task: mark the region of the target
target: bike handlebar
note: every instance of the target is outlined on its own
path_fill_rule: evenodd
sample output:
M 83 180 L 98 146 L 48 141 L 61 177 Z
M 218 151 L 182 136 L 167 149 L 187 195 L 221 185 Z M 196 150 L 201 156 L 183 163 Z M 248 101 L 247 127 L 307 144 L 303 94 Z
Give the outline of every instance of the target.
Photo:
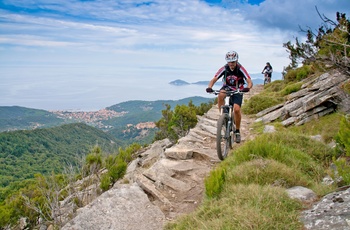
M 225 92 L 227 96 L 231 96 L 235 94 L 242 94 L 248 92 L 249 92 L 250 88 L 243 88 L 241 91 L 240 89 L 234 90 L 229 90 Z M 221 90 L 212 90 L 214 91 L 210 92 L 209 93 L 217 95 L 220 94 Z

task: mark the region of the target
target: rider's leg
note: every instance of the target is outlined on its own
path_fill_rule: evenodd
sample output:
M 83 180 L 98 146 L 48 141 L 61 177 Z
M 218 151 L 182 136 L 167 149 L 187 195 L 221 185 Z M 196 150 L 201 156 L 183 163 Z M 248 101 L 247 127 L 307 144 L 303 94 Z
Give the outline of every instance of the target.
M 236 127 L 236 131 L 237 129 L 239 132 L 241 121 L 241 108 L 238 104 L 234 104 L 233 111 L 234 109 L 234 118 Z
M 240 131 L 241 119 L 241 107 L 243 99 L 243 95 L 239 94 L 235 94 L 233 98 L 234 104 L 233 108 L 235 124 L 236 126 L 235 135 L 235 139 L 236 143 L 240 143 L 241 141 Z
M 226 95 L 226 91 L 225 90 L 221 90 L 219 95 L 218 96 L 218 106 L 219 112 L 221 112 L 221 108 L 224 104 L 224 102 L 225 104 L 224 99 Z
M 234 132 L 235 137 L 235 141 L 236 143 L 240 143 L 241 141 L 240 127 L 241 121 L 241 110 L 239 105 L 238 104 L 234 104 L 234 109 L 233 107 L 234 113 L 234 118 L 236 126 L 236 130 Z

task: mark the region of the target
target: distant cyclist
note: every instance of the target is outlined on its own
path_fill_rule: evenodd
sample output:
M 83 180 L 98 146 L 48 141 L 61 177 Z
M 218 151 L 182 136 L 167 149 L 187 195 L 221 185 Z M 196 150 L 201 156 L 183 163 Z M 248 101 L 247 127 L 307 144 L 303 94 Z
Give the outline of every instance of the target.
M 222 77 L 223 77 L 223 85 L 220 93 L 218 96 L 218 104 L 219 112 L 224 103 L 224 99 L 226 95 L 226 90 L 236 90 L 238 86 L 238 88 L 242 90 L 246 81 L 248 85 L 247 88 L 252 88 L 253 84 L 250 76 L 246 70 L 238 61 L 238 53 L 234 51 L 229 51 L 225 57 L 227 64 L 220 68 L 209 83 L 206 90 L 208 93 L 213 92 L 212 88 L 216 81 Z M 234 116 L 236 127 L 235 134 L 236 138 L 235 139 L 238 144 L 241 140 L 240 132 L 241 116 L 241 107 L 243 99 L 243 94 L 233 94 L 233 106 Z
M 268 75 L 266 76 L 267 78 L 267 82 L 270 83 L 271 81 L 273 69 L 270 63 L 268 62 L 267 61 L 266 65 L 262 71 L 263 74 Z

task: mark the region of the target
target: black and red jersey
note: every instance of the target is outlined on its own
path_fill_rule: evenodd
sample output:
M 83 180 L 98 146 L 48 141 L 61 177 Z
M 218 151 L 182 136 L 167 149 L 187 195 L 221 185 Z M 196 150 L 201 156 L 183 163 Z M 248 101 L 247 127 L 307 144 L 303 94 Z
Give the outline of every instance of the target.
M 224 86 L 228 86 L 234 90 L 238 87 L 240 89 L 244 88 L 244 84 L 246 79 L 251 78 L 250 76 L 244 67 L 239 63 L 238 62 L 234 70 L 231 70 L 227 64 L 219 69 L 215 75 L 216 78 L 219 79 L 223 76 L 223 84 Z

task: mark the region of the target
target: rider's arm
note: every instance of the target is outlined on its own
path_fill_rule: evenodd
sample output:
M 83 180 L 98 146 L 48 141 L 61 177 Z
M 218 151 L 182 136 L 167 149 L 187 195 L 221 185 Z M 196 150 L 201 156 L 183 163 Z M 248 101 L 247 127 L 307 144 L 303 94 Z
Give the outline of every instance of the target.
M 248 85 L 248 89 L 249 87 L 250 89 L 254 86 L 253 85 L 251 78 L 247 78 L 246 80 Z
M 215 75 L 211 80 L 208 85 L 208 88 L 212 88 L 214 84 L 215 84 L 218 79 L 218 77 L 217 79 Z
M 248 88 L 252 88 L 253 84 L 251 78 L 249 74 L 243 66 L 240 66 L 240 70 L 243 77 L 247 83 L 248 84 Z
M 220 68 L 216 73 L 210 82 L 209 81 L 208 88 L 212 88 L 218 79 L 219 79 L 224 75 L 226 66 L 224 66 Z

